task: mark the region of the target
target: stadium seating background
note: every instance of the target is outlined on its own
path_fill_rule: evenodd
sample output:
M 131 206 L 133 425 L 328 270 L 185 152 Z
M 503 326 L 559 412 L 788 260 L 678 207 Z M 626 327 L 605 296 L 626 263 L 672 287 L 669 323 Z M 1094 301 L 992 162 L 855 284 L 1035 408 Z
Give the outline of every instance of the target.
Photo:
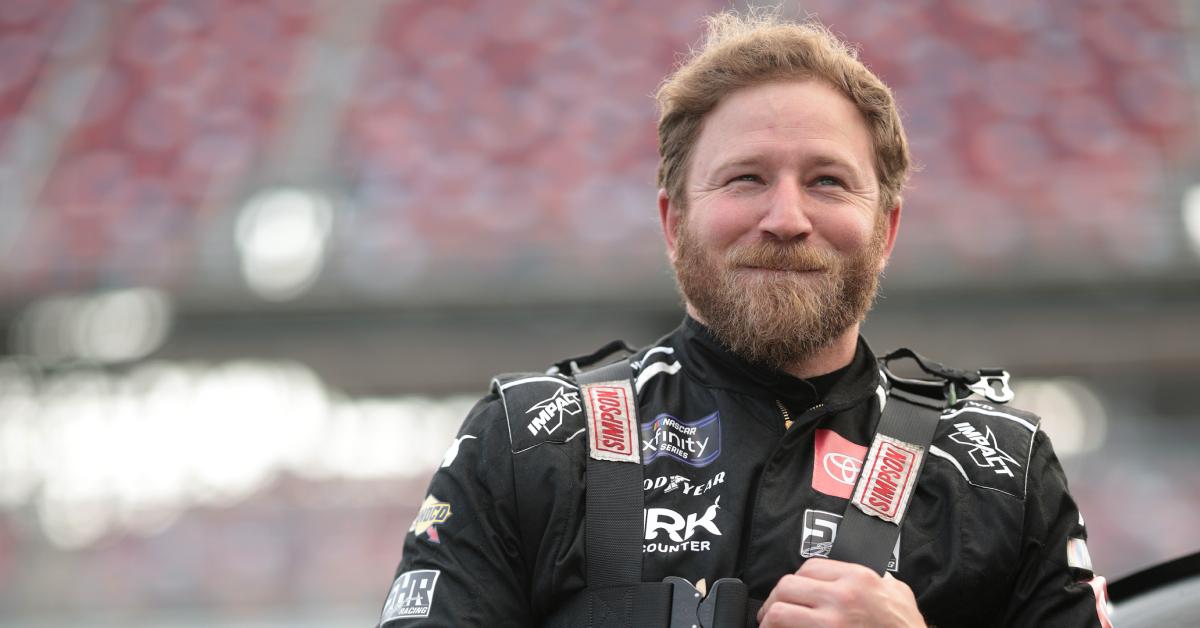
M 353 3 L 293 0 L 130 1 L 0 0 L 0 327 L 10 338 L 0 354 L 0 625 L 168 625 L 332 625 L 370 621 L 384 594 L 412 513 L 464 406 L 485 380 L 450 370 L 469 360 L 482 371 L 506 368 L 505 355 L 472 356 L 470 342 L 496 335 L 470 313 L 498 311 L 528 339 L 551 318 L 637 320 L 631 340 L 648 341 L 678 314 L 654 213 L 654 88 L 678 57 L 701 37 L 701 16 L 726 5 L 711 1 L 365 0 Z M 903 313 L 946 310 L 940 358 L 998 360 L 1034 344 L 1047 353 L 1024 366 L 1037 377 L 1068 375 L 1087 385 L 1108 417 L 1104 435 L 1065 461 L 1095 538 L 1092 550 L 1102 570 L 1117 575 L 1200 546 L 1192 524 L 1200 513 L 1200 477 L 1191 450 L 1200 417 L 1185 401 L 1200 361 L 1194 324 L 1200 311 L 1200 267 L 1180 211 L 1198 164 L 1195 11 L 1175 0 L 1037 2 L 816 0 L 788 6 L 791 13 L 810 12 L 862 49 L 862 58 L 895 88 L 920 168 L 906 197 L 902 240 L 887 274 L 880 337 L 901 339 L 927 319 Z M 44 299 L 145 287 L 166 296 L 176 319 L 160 351 L 130 363 L 56 362 L 23 353 L 19 321 Z M 336 205 L 316 279 L 288 301 L 262 299 L 246 286 L 235 235 L 246 201 L 262 190 L 282 186 L 317 190 Z M 1012 306 L 987 330 L 972 329 L 956 300 Z M 170 459 L 181 435 L 208 428 L 223 439 L 185 462 Z M 563 356 L 523 339 L 526 368 Z M 254 408 L 221 424 L 222 403 Z M 425 364 L 422 375 L 391 369 L 393 360 Z

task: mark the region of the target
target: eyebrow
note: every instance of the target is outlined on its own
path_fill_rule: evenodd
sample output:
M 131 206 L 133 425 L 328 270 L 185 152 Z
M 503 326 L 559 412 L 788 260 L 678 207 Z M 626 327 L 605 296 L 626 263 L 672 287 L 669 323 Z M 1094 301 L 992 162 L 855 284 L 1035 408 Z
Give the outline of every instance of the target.
M 720 163 L 712 171 L 717 172 L 732 168 L 761 166 L 765 162 L 772 162 L 771 158 L 759 155 L 752 155 L 733 159 L 729 161 Z M 829 167 L 833 166 L 851 169 L 858 173 L 858 168 L 842 159 L 823 154 L 820 154 L 807 158 L 804 165 L 808 167 Z

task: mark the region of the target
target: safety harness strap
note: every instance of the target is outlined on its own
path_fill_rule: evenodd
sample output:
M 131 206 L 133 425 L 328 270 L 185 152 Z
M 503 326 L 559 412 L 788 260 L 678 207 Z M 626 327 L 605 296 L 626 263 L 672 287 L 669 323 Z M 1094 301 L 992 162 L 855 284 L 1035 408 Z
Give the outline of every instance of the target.
M 631 449 L 637 462 L 618 462 L 611 459 L 598 459 L 594 448 L 587 461 L 586 476 L 586 510 L 585 535 L 587 586 L 591 588 L 640 583 L 642 574 L 642 526 L 634 524 L 643 520 L 642 469 L 636 415 L 636 400 L 629 399 L 628 409 L 633 426 L 629 433 Z M 588 418 L 589 442 L 597 437 L 595 428 L 598 418 L 593 415 L 601 410 L 592 403 L 587 388 L 604 384 L 628 386 L 632 392 L 632 368 L 628 358 L 581 374 L 574 377 L 581 388 Z
M 852 500 L 847 504 L 829 555 L 831 559 L 862 564 L 883 575 L 887 567 L 897 540 L 908 502 L 914 492 L 927 453 L 940 418 L 940 409 L 931 402 L 927 405 L 914 396 L 888 396 L 873 442 L 858 478 Z

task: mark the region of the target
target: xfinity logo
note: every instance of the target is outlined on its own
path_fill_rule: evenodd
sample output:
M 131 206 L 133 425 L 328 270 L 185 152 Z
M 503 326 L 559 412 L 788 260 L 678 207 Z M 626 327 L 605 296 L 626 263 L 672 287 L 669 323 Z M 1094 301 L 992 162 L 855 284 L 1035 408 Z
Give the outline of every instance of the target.
M 715 522 L 720 496 L 702 514 L 690 513 L 685 516 L 674 510 L 666 508 L 645 508 L 645 541 L 654 541 L 658 539 L 663 532 L 672 543 L 661 542 L 644 544 L 644 553 L 686 551 L 706 551 L 710 549 L 710 541 L 692 541 L 695 535 L 702 530 L 714 536 L 722 536 Z
M 537 413 L 526 428 L 534 435 L 543 430 L 548 436 L 561 426 L 565 414 L 572 416 L 577 415 L 582 409 L 578 392 L 568 391 L 564 387 L 560 386 L 555 393 L 548 398 L 533 405 L 525 414 Z
M 957 443 L 970 447 L 969 454 L 977 466 L 981 468 L 992 468 L 995 473 L 1014 477 L 1014 475 L 1008 464 L 1020 467 L 1019 463 L 997 446 L 996 438 L 989 426 L 985 426 L 986 433 L 981 433 L 970 423 L 965 421 L 953 424 L 958 432 L 950 435 L 950 439 Z
M 641 425 L 641 435 L 643 463 L 647 464 L 662 456 L 673 458 L 695 467 L 707 466 L 720 455 L 721 444 L 720 421 L 719 413 L 715 412 L 693 422 L 684 422 L 666 413 L 660 414 L 651 422 Z

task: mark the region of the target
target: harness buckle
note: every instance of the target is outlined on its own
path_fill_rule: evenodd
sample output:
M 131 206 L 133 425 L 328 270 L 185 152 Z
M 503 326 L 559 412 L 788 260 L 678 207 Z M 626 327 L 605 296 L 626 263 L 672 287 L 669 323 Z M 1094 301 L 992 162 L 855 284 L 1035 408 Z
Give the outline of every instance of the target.
M 979 380 L 967 385 L 970 390 L 995 403 L 1006 403 L 1016 397 L 1010 385 L 1010 374 L 1002 369 L 979 369 Z

